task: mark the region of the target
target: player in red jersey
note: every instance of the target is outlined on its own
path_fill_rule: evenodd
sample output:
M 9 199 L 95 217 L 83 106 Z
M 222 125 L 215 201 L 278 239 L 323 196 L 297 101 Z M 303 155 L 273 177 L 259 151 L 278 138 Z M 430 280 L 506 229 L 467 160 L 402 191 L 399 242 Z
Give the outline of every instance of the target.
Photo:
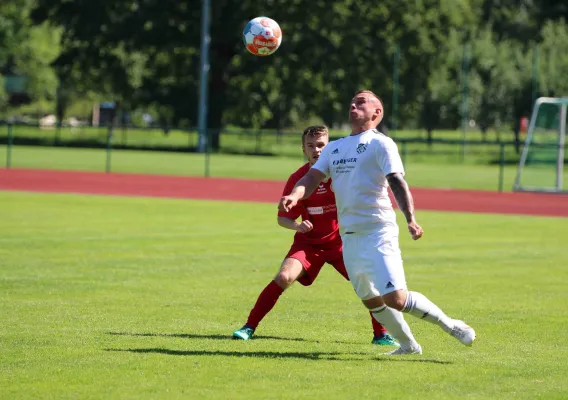
M 332 265 L 345 279 L 349 280 L 343 259 L 341 238 L 339 232 L 335 197 L 331 187 L 331 181 L 323 182 L 310 197 L 298 203 L 297 206 L 287 212 L 282 211 L 278 212 L 278 222 L 281 227 L 297 231 L 294 237 L 294 241 L 276 276 L 264 289 L 259 296 L 244 326 L 233 333 L 233 338 L 247 340 L 252 337 L 259 323 L 273 308 L 281 294 L 296 281 L 305 286 L 309 286 L 314 282 L 325 262 Z M 284 188 L 283 196 L 288 195 L 297 183 L 317 160 L 322 150 L 330 142 L 327 127 L 323 126 L 310 126 L 304 131 L 302 139 L 302 147 L 308 162 L 290 176 Z M 382 345 L 397 345 L 397 343 L 377 321 L 371 315 L 374 336 L 372 343 Z M 301 216 L 301 222 L 295 221 Z

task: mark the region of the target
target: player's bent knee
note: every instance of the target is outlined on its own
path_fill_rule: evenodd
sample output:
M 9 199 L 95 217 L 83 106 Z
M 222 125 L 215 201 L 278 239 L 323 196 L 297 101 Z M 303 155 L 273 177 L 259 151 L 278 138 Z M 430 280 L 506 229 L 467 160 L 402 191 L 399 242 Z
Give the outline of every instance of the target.
M 383 302 L 389 307 L 400 311 L 404 308 L 406 301 L 406 290 L 398 290 L 397 291 L 386 294 L 382 296 Z
M 286 289 L 290 286 L 302 275 L 303 271 L 303 267 L 301 263 L 297 260 L 292 258 L 286 258 L 283 263 L 280 270 L 276 276 L 274 280 L 282 289 Z
M 370 310 L 372 310 L 383 306 L 384 304 L 383 299 L 379 296 L 373 298 L 365 300 L 362 300 L 363 304 Z
M 279 273 L 274 279 L 274 280 L 279 287 L 285 290 L 289 287 L 294 283 L 296 279 L 291 276 L 284 273 Z

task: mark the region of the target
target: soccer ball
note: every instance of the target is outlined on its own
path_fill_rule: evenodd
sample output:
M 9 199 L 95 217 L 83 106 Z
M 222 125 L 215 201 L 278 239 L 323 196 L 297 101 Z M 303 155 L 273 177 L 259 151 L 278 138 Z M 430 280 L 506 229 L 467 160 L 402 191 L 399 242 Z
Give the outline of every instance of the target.
M 244 43 L 248 51 L 253 54 L 259 56 L 267 56 L 274 53 L 280 46 L 282 39 L 282 32 L 277 22 L 267 17 L 257 17 L 248 22 L 243 31 L 243 37 Z

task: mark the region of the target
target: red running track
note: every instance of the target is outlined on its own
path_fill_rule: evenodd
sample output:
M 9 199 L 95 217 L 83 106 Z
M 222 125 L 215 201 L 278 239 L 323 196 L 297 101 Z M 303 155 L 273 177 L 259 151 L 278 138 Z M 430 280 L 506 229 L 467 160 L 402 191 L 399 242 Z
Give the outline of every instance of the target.
M 277 203 L 284 185 L 283 181 L 273 181 L 150 175 L 115 173 L 110 174 L 90 172 L 20 169 L 0 169 L 0 190 L 25 191 L 51 193 L 72 193 L 106 195 L 133 196 L 240 201 Z M 568 217 L 568 195 L 532 193 L 503 193 L 483 191 L 451 190 L 412 188 L 417 209 L 445 211 L 535 215 Z

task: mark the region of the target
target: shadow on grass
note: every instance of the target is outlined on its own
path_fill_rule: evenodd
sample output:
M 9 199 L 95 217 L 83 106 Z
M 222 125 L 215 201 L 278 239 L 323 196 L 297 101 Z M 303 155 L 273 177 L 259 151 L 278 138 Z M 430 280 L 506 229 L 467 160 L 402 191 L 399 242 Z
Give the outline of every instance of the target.
M 271 352 L 263 351 L 245 352 L 223 351 L 187 350 L 176 350 L 161 348 L 131 348 L 129 349 L 105 349 L 105 351 L 114 352 L 126 352 L 144 354 L 150 353 L 179 356 L 215 356 L 238 357 L 266 358 L 281 359 L 297 359 L 316 360 L 339 361 L 364 361 L 360 358 L 350 357 L 348 356 L 369 356 L 369 353 L 314 352 Z M 392 358 L 388 357 L 375 358 L 376 361 L 399 362 L 414 362 L 438 364 L 452 364 L 451 362 L 427 359 L 411 359 L 403 357 Z
M 150 337 L 172 337 L 177 338 L 200 339 L 227 340 L 232 340 L 232 335 L 206 334 L 178 333 L 142 333 L 120 332 L 107 332 L 107 334 L 117 336 L 127 336 Z M 310 342 L 319 343 L 319 341 L 314 341 L 301 338 L 288 338 L 275 336 L 271 336 L 255 335 L 253 340 L 274 340 L 289 341 Z
M 174 350 L 162 348 L 136 348 L 132 349 L 105 349 L 105 351 L 140 353 L 144 354 L 149 353 L 180 356 L 215 356 L 238 357 L 267 358 L 283 359 L 290 358 L 294 358 L 313 360 L 346 360 L 346 358 L 340 358 L 337 356 L 349 355 L 345 353 L 333 352 L 271 352 L 263 351 L 245 352 L 223 351 L 188 350 Z M 364 353 L 355 353 L 365 355 Z
M 404 358 L 408 356 L 386 356 L 384 357 L 376 358 L 377 361 L 398 362 L 407 362 L 426 363 L 446 365 L 450 365 L 454 363 L 447 361 L 436 360 L 430 359 L 412 359 Z

